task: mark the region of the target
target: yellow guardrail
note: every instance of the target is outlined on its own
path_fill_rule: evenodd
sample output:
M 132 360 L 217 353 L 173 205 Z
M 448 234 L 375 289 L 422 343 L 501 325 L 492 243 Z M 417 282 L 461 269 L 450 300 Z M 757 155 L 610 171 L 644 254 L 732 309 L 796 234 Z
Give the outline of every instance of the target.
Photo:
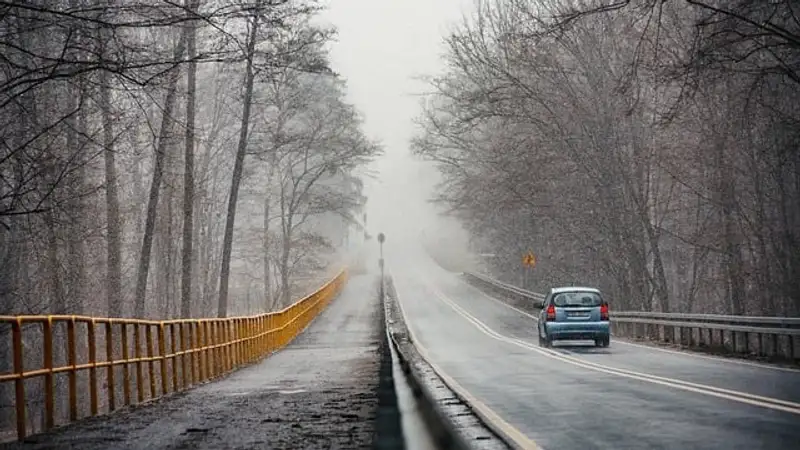
M 20 441 L 28 434 L 25 380 L 43 377 L 44 387 L 43 431 L 56 426 L 55 375 L 67 373 L 69 422 L 100 414 L 99 394 L 101 387 L 106 393 L 105 410 L 110 412 L 122 406 L 140 403 L 222 376 L 240 367 L 257 361 L 286 345 L 306 327 L 342 289 L 348 273 L 344 270 L 318 290 L 282 310 L 259 315 L 216 319 L 184 319 L 160 321 L 66 315 L 34 316 L 0 316 L 0 324 L 11 325 L 13 356 L 13 372 L 0 374 L 0 385 L 14 382 L 17 437 Z M 41 333 L 42 361 L 40 367 L 25 369 L 23 331 L 29 333 L 32 329 Z M 78 374 L 88 370 L 89 415 L 79 415 L 79 391 Z M 54 336 L 59 328 L 66 328 L 66 341 L 61 343 L 65 346 L 66 365 L 54 366 Z M 83 357 L 79 357 L 77 341 L 82 328 L 87 342 Z M 105 340 L 105 357 L 98 356 L 98 340 Z M 98 376 L 105 374 L 103 385 L 98 384 Z M 121 403 L 117 401 L 118 389 L 122 391 Z M 116 377 L 121 371 L 121 381 Z M 133 390 L 135 377 L 135 397 Z

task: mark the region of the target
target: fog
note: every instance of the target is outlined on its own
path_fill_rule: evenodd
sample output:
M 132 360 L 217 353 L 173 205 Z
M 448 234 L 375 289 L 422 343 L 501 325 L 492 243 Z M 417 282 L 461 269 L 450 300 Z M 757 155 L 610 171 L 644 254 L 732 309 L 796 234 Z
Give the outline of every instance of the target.
M 387 236 L 387 250 L 415 241 L 423 231 L 429 236 L 465 236 L 456 221 L 439 215 L 440 210 L 429 202 L 440 177 L 434 165 L 410 154 L 409 142 L 417 131 L 413 121 L 420 113 L 421 95 L 429 89 L 421 77 L 441 73 L 443 66 L 441 62 L 443 36 L 470 6 L 471 2 L 463 0 L 445 0 L 441 1 L 415 0 L 380 2 L 365 0 L 330 0 L 322 19 L 338 28 L 338 39 L 331 46 L 332 67 L 347 80 L 349 99 L 365 117 L 364 129 L 369 136 L 383 142 L 385 153 L 368 168 L 372 175 L 365 178 L 365 193 L 369 199 L 366 207 L 369 233 L 384 232 Z

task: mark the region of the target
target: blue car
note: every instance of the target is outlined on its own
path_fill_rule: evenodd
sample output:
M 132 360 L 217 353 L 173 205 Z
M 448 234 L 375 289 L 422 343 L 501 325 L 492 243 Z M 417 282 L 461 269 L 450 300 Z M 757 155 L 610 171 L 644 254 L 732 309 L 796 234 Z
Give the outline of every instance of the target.
M 539 345 L 543 347 L 550 347 L 553 342 L 559 340 L 594 340 L 596 346 L 608 347 L 610 343 L 610 333 L 609 308 L 600 291 L 594 288 L 576 287 L 551 288 L 543 303 L 543 307 L 540 313 L 538 324 Z

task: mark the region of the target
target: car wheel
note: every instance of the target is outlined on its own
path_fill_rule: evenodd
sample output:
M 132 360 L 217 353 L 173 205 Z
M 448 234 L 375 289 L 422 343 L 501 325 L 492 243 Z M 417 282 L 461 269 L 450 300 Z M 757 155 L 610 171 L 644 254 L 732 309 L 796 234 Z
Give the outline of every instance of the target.
M 610 345 L 610 337 L 607 337 L 602 340 L 602 347 L 609 347 Z
M 539 346 L 542 347 L 547 348 L 551 346 L 551 342 L 548 337 L 544 337 L 544 339 L 540 334 L 539 336 Z

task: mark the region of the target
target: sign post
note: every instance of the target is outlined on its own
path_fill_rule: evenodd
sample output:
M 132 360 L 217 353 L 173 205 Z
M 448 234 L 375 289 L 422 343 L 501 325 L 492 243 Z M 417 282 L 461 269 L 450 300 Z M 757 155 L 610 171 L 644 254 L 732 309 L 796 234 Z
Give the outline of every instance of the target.
M 379 261 L 380 275 L 380 295 L 382 300 L 384 297 L 384 285 L 385 281 L 384 276 L 384 265 L 383 248 L 383 244 L 385 241 L 385 236 L 383 232 L 378 233 L 378 240 L 380 248 L 380 257 Z
M 529 250 L 523 257 L 522 261 L 523 265 L 523 288 L 526 289 L 528 288 L 528 281 L 529 271 L 533 269 L 536 264 L 536 260 L 535 256 L 532 251 Z

